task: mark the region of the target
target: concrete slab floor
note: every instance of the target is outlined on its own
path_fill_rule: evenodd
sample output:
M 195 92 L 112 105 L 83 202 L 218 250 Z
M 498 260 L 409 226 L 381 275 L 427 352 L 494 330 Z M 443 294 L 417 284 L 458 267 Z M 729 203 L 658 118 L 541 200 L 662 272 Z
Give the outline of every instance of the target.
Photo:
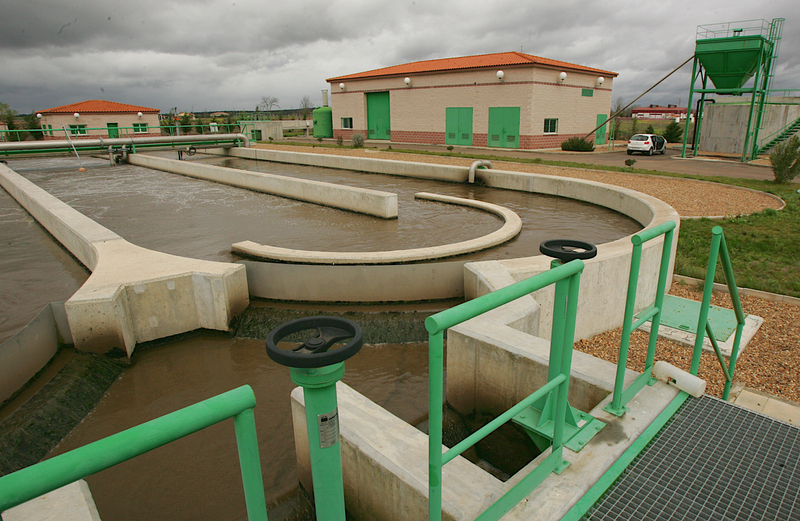
M 785 422 L 794 425 L 800 426 L 800 404 L 777 397 L 753 389 L 743 388 L 730 400 L 735 404 Z

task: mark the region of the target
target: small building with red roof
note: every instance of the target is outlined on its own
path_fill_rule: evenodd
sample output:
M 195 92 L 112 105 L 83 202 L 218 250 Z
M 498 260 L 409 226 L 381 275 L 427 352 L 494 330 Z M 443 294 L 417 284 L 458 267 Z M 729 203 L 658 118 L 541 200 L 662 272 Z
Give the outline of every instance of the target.
M 687 107 L 679 107 L 676 105 L 669 105 L 665 107 L 652 104 L 647 107 L 635 108 L 631 111 L 632 117 L 640 119 L 666 119 L 685 120 L 689 112 Z M 692 119 L 694 116 L 694 111 L 691 111 Z
M 563 141 L 573 136 L 584 137 L 608 117 L 611 106 L 613 80 L 618 73 L 516 52 L 490 54 L 421 61 L 326 79 L 331 84 L 333 129 L 334 136 L 350 140 L 355 133 L 361 133 L 366 139 L 387 140 L 394 142 L 529 149 L 558 148 Z M 596 143 L 605 143 L 605 128 L 594 136 Z
M 38 111 L 37 112 L 45 139 L 65 139 L 64 127 L 73 139 L 88 138 L 108 138 L 127 137 L 160 136 L 159 109 L 102 100 L 89 100 L 85 101 Z

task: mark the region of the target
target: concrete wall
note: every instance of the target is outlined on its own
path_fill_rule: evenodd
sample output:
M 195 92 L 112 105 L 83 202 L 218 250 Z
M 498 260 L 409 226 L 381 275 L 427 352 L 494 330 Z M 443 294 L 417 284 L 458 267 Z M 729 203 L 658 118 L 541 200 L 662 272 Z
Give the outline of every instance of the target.
M 7 521 L 100 521 L 100 517 L 87 483 L 82 479 L 72 483 L 2 512 L 2 520 Z
M 741 154 L 743 150 L 745 137 L 750 111 L 750 104 L 715 103 L 706 105 L 701 126 L 701 136 L 699 149 L 703 151 L 737 154 Z M 761 145 L 769 141 L 782 129 L 800 117 L 800 98 L 789 98 L 795 104 L 775 105 L 768 105 L 764 117 L 765 128 L 759 131 L 759 144 Z
M 200 163 L 174 160 L 138 154 L 130 154 L 128 163 L 140 166 L 199 178 L 322 205 L 389 219 L 397 217 L 397 194 L 368 189 L 348 187 L 335 184 L 248 171 L 239 169 L 221 167 Z M 238 157 L 249 157 L 246 153 Z M 252 149 L 241 149 L 254 152 Z
M 504 77 L 502 82 L 496 77 L 497 69 L 411 75 L 411 86 L 406 86 L 403 77 L 356 80 L 347 80 L 343 91 L 337 83 L 331 85 L 334 135 L 350 139 L 356 131 L 367 137 L 366 92 L 390 91 L 391 141 L 445 144 L 446 107 L 473 107 L 473 145 L 487 146 L 489 107 L 521 107 L 520 148 L 544 148 L 557 146 L 567 138 L 576 135 L 583 136 L 595 127 L 597 114 L 608 114 L 611 106 L 613 78 L 607 77 L 601 87 L 596 84 L 599 75 L 567 70 L 567 77 L 563 83 L 557 78 L 562 69 L 535 67 L 503 67 Z M 559 118 L 558 133 L 554 135 L 544 135 L 544 118 Z M 353 129 L 342 129 L 341 121 L 342 117 L 353 118 Z M 583 88 L 593 89 L 593 97 L 581 96 Z
M 47 304 L 35 318 L 16 334 L 0 345 L 0 403 L 4 402 L 20 389 L 49 362 L 56 353 L 59 346 L 59 334 L 52 308 L 53 304 Z
M 77 258 L 92 271 L 92 275 L 64 305 L 75 347 L 81 350 L 104 352 L 115 348 L 124 350 L 130 357 L 137 343 L 153 340 L 201 328 L 227 330 L 232 319 L 246 308 L 249 302 L 244 266 L 184 258 L 144 249 L 129 243 L 111 231 L 101 226 L 0 163 L 0 185 Z

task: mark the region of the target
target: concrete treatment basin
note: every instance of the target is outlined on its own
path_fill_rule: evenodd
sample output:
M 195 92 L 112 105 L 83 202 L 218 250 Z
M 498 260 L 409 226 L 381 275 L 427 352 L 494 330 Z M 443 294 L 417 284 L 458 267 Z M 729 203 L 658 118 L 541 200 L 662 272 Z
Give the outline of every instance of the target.
M 182 401 L 188 401 L 190 397 L 195 401 L 206 397 L 208 393 L 225 390 L 225 384 L 231 384 L 226 387 L 232 387 L 240 383 L 249 383 L 253 380 L 260 382 L 253 386 L 257 387 L 256 392 L 259 403 L 264 403 L 267 411 L 273 411 L 275 400 L 284 399 L 283 392 L 285 388 L 277 388 L 273 389 L 274 381 L 278 379 L 275 372 L 270 372 L 270 377 L 245 375 L 238 370 L 245 366 L 253 365 L 253 361 L 241 355 L 246 352 L 257 350 L 263 354 L 263 349 L 259 342 L 249 344 L 245 349 L 241 343 L 238 350 L 234 344 L 226 344 L 231 341 L 226 339 L 222 342 L 225 346 L 219 346 L 219 350 L 222 357 L 213 359 L 209 356 L 208 351 L 196 350 L 190 338 L 187 349 L 192 353 L 179 362 L 169 362 L 168 367 L 158 368 L 161 364 L 158 359 L 154 357 L 152 362 L 155 372 L 149 383 L 144 382 L 136 384 L 128 391 L 122 391 L 116 395 L 126 404 L 121 410 L 143 410 L 149 413 L 155 411 L 154 404 L 159 403 L 158 408 L 163 410 L 161 403 L 165 401 L 163 397 L 167 395 L 180 396 Z M 423 370 L 408 371 L 399 367 L 391 368 L 382 367 L 378 371 L 373 367 L 366 367 L 356 373 L 366 381 L 371 382 L 366 386 L 379 390 L 379 394 L 384 394 L 383 398 L 374 398 L 377 403 L 385 404 L 392 399 L 387 398 L 386 394 L 393 395 L 392 391 L 387 391 L 392 382 L 399 378 L 395 375 L 413 374 L 415 381 L 425 380 L 427 376 Z M 491 260 L 487 270 L 481 272 L 477 270 L 469 272 L 478 274 L 472 283 L 471 290 L 478 293 L 485 291 L 493 285 L 502 285 L 504 280 L 513 280 L 518 273 L 537 268 L 531 268 L 527 265 L 508 266 L 499 261 Z M 191 383 L 178 389 L 161 391 L 153 389 L 154 393 L 146 393 L 143 391 L 151 386 L 158 385 L 166 379 L 170 379 L 169 367 L 173 367 L 177 370 L 191 369 L 198 357 L 205 367 Z M 152 516 L 154 512 L 163 512 L 166 505 L 162 503 L 157 504 L 155 502 L 136 500 L 134 492 L 141 491 L 145 483 L 161 483 L 165 485 L 167 481 L 172 481 L 171 470 L 164 470 L 156 478 L 153 474 L 138 481 L 140 485 L 130 484 L 131 499 L 127 500 L 127 506 L 138 502 L 138 507 L 149 509 L 149 515 Z M 286 488 L 285 483 L 297 482 L 293 471 L 289 470 L 289 476 L 282 481 L 283 485 L 270 489 L 273 495 L 270 499 L 274 501 L 272 505 L 276 510 L 287 504 L 279 499 L 289 497 L 288 503 L 299 501 L 291 490 Z M 285 456 L 291 445 L 279 445 L 272 436 L 262 444 L 262 454 L 273 451 L 281 453 Z M 191 467 L 197 469 L 196 465 L 204 465 L 200 463 L 194 463 L 200 460 L 194 456 L 205 443 L 199 441 L 189 442 L 189 447 L 184 454 L 191 462 Z M 101 414 L 109 414 L 110 423 L 105 429 L 110 430 L 123 423 L 122 417 L 118 413 L 113 412 L 116 408 L 111 404 Z M 403 359 L 410 357 L 420 361 L 420 367 L 424 367 L 424 351 L 420 353 L 402 346 L 396 349 L 404 351 Z M 519 323 L 515 323 L 515 327 L 530 330 L 539 328 L 538 320 L 535 325 L 531 320 L 524 319 Z M 98 503 L 107 502 L 115 502 L 115 496 L 121 495 L 120 486 L 111 486 L 110 496 L 104 500 L 98 500 Z M 193 472 L 199 475 L 213 474 L 220 462 L 216 461 L 210 465 L 214 470 L 209 469 Z M 198 492 L 204 488 L 198 486 L 197 495 L 184 500 L 193 503 L 197 503 L 196 497 L 212 497 L 209 491 L 207 496 L 202 492 Z M 221 491 L 226 498 L 236 496 L 237 492 L 227 485 Z M 86 436 L 92 437 L 98 435 L 90 433 L 93 423 L 102 421 L 98 416 L 97 419 L 86 422 L 87 432 Z M 398 397 L 402 396 L 404 402 L 408 396 L 408 390 L 396 390 L 393 396 Z M 204 490 L 213 491 L 220 485 L 212 483 L 207 483 Z M 225 256 L 229 255 L 225 249 L 218 249 L 213 255 Z M 179 199 L 192 196 L 193 192 L 179 192 Z M 194 504 L 191 508 L 200 508 L 200 516 L 207 513 L 203 506 Z M 230 509 L 231 519 L 236 519 L 241 516 L 234 513 L 236 506 Z M 156 457 L 147 464 L 140 466 L 137 472 L 142 471 L 141 467 L 147 467 L 160 458 Z M 284 456 L 278 466 L 285 469 L 288 464 Z M 102 213 L 106 214 L 113 213 L 113 205 L 109 205 Z M 274 516 L 271 510 L 271 519 L 284 519 L 276 512 Z M 171 343 L 161 346 L 160 350 L 170 350 Z M 121 220 L 134 221 L 128 215 L 122 215 Z M 489 229 L 498 225 L 496 220 L 492 220 Z M 79 204 L 80 197 L 75 197 L 73 204 Z M 238 374 L 229 379 L 226 375 L 234 373 Z M 515 258 L 519 255 L 511 254 L 507 258 Z M 255 364 L 263 369 L 263 363 L 259 362 Z M 272 433 L 272 428 L 267 426 L 267 432 Z M 123 473 L 120 479 L 124 482 L 126 478 Z M 149 517 L 147 513 L 143 513 L 139 516 Z M 404 421 L 411 421 L 414 414 Z M 186 509 L 197 514 L 198 510 Z M 157 224 L 165 223 L 162 218 Z M 529 249 L 524 255 L 531 255 Z M 269 471 L 265 470 L 265 476 L 269 475 Z M 179 519 L 182 513 L 173 518 Z M 80 192 L 80 188 L 75 188 L 76 192 Z M 147 235 L 153 235 L 152 229 Z M 534 245 L 538 247 L 538 242 L 534 241 Z M 53 185 L 58 185 L 54 178 Z M 171 497 L 164 500 L 171 502 Z M 514 193 L 502 191 L 503 194 Z M 147 204 L 140 201 L 138 205 Z M 142 392 L 135 391 L 140 387 Z M 62 447 L 67 448 L 69 442 Z M 346 377 L 345 381 L 352 384 Z M 633 228 L 640 228 L 634 224 Z M 269 437 L 262 434 L 265 439 Z M 156 224 L 155 229 L 160 229 Z M 136 371 L 135 366 L 131 371 Z M 112 515 L 109 519 L 115 519 Z M 117 517 L 118 520 L 125 517 Z M 193 517 L 185 517 L 190 520 Z M 358 391 L 365 392 L 360 388 Z M 76 180 L 72 177 L 70 181 Z M 169 401 L 176 403 L 173 399 Z M 397 414 L 403 416 L 402 412 Z M 613 254 L 619 257 L 620 254 Z M 399 371 L 397 374 L 392 371 Z M 137 174 L 142 173 L 137 170 Z M 418 403 L 413 400 L 408 401 Z M 386 406 L 391 409 L 391 405 Z M 107 511 L 111 507 L 106 507 Z M 134 240 L 133 242 L 142 243 Z M 184 509 L 180 506 L 179 510 Z M 125 233 L 121 234 L 127 237 Z M 265 481 L 269 481 L 268 477 Z

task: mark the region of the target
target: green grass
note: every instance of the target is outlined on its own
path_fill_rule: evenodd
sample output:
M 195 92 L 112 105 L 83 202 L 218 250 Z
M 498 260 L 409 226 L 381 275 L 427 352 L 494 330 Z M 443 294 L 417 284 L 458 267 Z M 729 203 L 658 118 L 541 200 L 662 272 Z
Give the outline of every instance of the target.
M 743 185 L 775 194 L 785 200 L 787 204 L 783 210 L 779 211 L 769 209 L 758 213 L 716 221 L 706 219 L 681 221 L 675 269 L 676 274 L 705 279 L 712 228 L 717 225 L 722 227 L 730 254 L 737 286 L 793 296 L 800 297 L 800 196 L 797 192 L 797 186 L 780 186 L 771 182 L 736 180 L 727 184 Z M 718 267 L 715 278 L 715 282 L 725 282 L 722 270 Z
M 778 184 L 768 181 L 719 177 L 706 177 L 639 169 L 568 162 L 543 160 L 539 158 L 523 159 L 474 154 L 398 149 L 391 149 L 392 152 L 492 160 L 600 170 L 627 172 L 702 180 L 743 187 L 770 193 L 786 201 L 786 208 L 779 211 L 769 209 L 758 213 L 721 220 L 681 220 L 675 267 L 675 274 L 705 279 L 713 226 L 722 226 L 738 286 L 796 297 L 800 297 L 800 197 L 798 184 Z M 725 282 L 721 265 L 716 272 L 715 282 Z

